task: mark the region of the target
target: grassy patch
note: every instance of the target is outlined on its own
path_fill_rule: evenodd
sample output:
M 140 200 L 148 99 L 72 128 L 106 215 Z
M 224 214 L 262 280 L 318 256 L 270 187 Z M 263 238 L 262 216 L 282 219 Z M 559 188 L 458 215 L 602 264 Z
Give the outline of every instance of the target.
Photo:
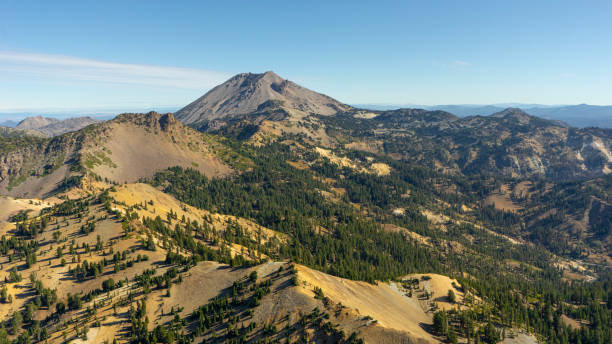
M 112 160 L 101 151 L 93 153 L 89 153 L 85 155 L 83 161 L 83 165 L 89 169 L 93 169 L 95 166 L 102 165 L 106 165 L 115 168 L 117 167 Z
M 9 179 L 8 189 L 9 191 L 13 188 L 19 185 L 25 181 L 28 177 L 27 174 L 19 174 L 21 175 L 15 176 Z

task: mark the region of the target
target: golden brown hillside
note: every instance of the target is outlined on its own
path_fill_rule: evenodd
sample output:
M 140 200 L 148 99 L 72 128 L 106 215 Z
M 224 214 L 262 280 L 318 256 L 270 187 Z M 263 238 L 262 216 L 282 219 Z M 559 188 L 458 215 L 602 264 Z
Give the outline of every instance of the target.
M 74 343 L 129 342 L 124 331 L 134 325 L 129 315 L 142 307 L 147 331 L 154 331 L 158 325 L 172 324 L 177 317 L 191 323 L 191 314 L 201 312 L 201 306 L 232 296 L 237 284 L 256 287 L 239 290 L 239 300 L 252 298 L 262 290 L 256 301 L 237 301 L 230 312 L 241 319 L 237 324 L 254 327 L 245 335 L 249 341 L 267 338 L 297 341 L 335 342 L 352 334 L 370 343 L 405 342 L 424 343 L 440 341 L 424 329 L 431 324 L 430 304 L 422 300 L 417 292 L 411 297 L 397 282 L 372 284 L 334 277 L 303 266 L 284 262 L 260 261 L 253 267 L 241 267 L 210 261 L 200 261 L 189 267 L 177 269 L 167 258 L 170 251 L 186 258 L 191 250 L 161 232 L 145 220 L 160 216 L 168 229 L 195 225 L 193 238 L 213 250 L 228 250 L 230 257 L 242 256 L 247 260 L 266 258 L 254 249 L 222 240 L 229 224 L 237 224 L 251 241 L 263 244 L 286 242 L 285 236 L 244 219 L 212 213 L 191 207 L 147 184 L 128 184 L 112 187 L 110 191 L 97 196 L 62 203 L 56 200 L 55 206 L 45 201 L 32 201 L 4 198 L 0 218 L 5 219 L 21 210 L 32 209 L 26 221 L 6 222 L 1 235 L 19 235 L 22 222 L 44 226 L 43 231 L 33 235 L 41 245 L 34 261 L 2 259 L 0 279 L 11 280 L 4 285 L 10 302 L 3 305 L 0 317 L 9 318 L 42 295 L 57 300 L 47 308 L 44 302 L 33 314 L 33 319 L 46 323 L 45 332 L 50 344 L 72 339 Z M 236 320 L 230 319 L 211 323 L 209 329 L 198 333 L 193 339 L 207 340 L 228 334 Z M 143 284 L 144 276 L 163 276 L 161 286 L 152 281 Z M 197 222 L 206 225 L 208 234 L 200 236 Z M 62 315 L 56 314 L 58 303 L 62 304 Z M 73 306 L 75 294 L 81 301 Z M 436 275 L 432 283 L 445 277 Z

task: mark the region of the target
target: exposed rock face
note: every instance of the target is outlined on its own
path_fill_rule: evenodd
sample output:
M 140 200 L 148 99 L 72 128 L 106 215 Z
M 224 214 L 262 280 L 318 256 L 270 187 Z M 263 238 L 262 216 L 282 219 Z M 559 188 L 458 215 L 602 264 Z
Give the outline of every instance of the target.
M 150 112 L 146 114 L 136 113 L 125 113 L 119 115 L 112 121 L 118 123 L 126 123 L 151 129 L 156 133 L 160 133 L 162 131 L 167 132 L 176 127 L 183 128 L 180 122 L 171 114 L 160 114 L 156 112 Z
M 460 118 L 443 111 L 430 111 L 418 109 L 404 109 L 380 112 L 373 118 L 359 118 L 349 114 L 343 114 L 329 118 L 321 118 L 324 125 L 340 133 L 339 139 L 345 140 L 349 137 L 356 142 L 361 142 L 363 147 L 375 147 L 374 142 L 384 142 L 379 151 L 398 159 L 413 161 L 431 168 L 442 169 L 450 173 L 479 174 L 521 178 L 546 178 L 557 180 L 598 177 L 612 172 L 612 130 L 595 128 L 572 128 L 561 122 L 547 120 L 532 116 L 519 109 L 509 108 L 492 115 Z
M 70 165 L 74 164 L 77 158 L 77 153 L 81 145 L 81 137 L 77 135 L 66 135 L 22 145 L 17 149 L 6 152 L 0 154 L 0 194 L 8 194 L 21 197 L 32 196 L 44 196 L 53 191 L 59 183 L 70 175 Z
M 203 96 L 177 112 L 176 116 L 182 122 L 188 124 L 202 124 L 220 120 L 229 120 L 259 111 L 272 105 L 276 107 L 280 106 L 310 114 L 327 115 L 333 115 L 341 111 L 348 111 L 351 107 L 325 95 L 310 90 L 300 86 L 288 80 L 284 80 L 274 73 L 270 71 L 262 74 L 245 73 L 236 75 L 224 83 L 214 88 Z

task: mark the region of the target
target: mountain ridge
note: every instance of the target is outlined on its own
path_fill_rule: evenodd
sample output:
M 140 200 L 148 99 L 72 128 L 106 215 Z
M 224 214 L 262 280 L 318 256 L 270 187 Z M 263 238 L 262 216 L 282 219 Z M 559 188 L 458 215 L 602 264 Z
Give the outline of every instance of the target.
M 100 122 L 101 121 L 88 116 L 80 117 L 72 117 L 61 120 L 49 117 L 43 117 L 39 115 L 37 116 L 27 117 L 19 122 L 15 127 L 15 129 L 30 131 L 35 131 L 45 136 L 51 137 L 78 130 L 91 124 Z
M 501 111 L 509 107 L 515 107 L 520 108 L 524 111 L 544 119 L 562 121 L 572 126 L 581 128 L 588 127 L 593 127 L 612 128 L 612 105 L 591 105 L 587 104 L 565 105 L 552 105 L 530 104 L 515 103 L 513 104 L 492 104 L 488 105 L 468 104 L 426 105 L 408 104 L 404 105 L 384 104 L 353 104 L 357 108 L 368 109 L 380 111 L 395 110 L 405 107 L 416 108 L 421 108 L 429 110 L 443 110 L 454 114 L 460 117 L 477 116 L 487 116 L 493 113 Z
M 73 177 L 80 178 L 86 173 L 90 173 L 102 179 L 116 183 L 133 182 L 139 179 L 152 176 L 155 172 L 175 165 L 195 168 L 207 175 L 224 175 L 232 171 L 217 158 L 202 140 L 201 134 L 179 122 L 172 114 L 161 114 L 151 112 L 146 114 L 121 114 L 112 120 L 93 124 L 77 131 L 67 133 L 30 144 L 16 147 L 4 152 L 0 152 L 0 192 L 13 196 L 28 197 L 37 197 L 48 196 L 58 191 L 65 181 Z

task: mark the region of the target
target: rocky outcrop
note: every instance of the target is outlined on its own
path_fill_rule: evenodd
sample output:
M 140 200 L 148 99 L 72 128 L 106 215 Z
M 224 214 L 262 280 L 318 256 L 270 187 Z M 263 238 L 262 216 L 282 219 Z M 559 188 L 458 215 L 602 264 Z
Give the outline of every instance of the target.
M 443 111 L 430 111 L 419 109 L 404 109 L 379 112 L 371 119 L 356 117 L 350 114 L 343 114 L 329 118 L 321 118 L 325 126 L 340 134 L 339 138 L 343 140 L 349 137 L 356 142 L 385 142 L 380 152 L 398 159 L 412 161 L 427 167 L 452 173 L 477 174 L 516 178 L 545 178 L 555 180 L 566 180 L 595 178 L 612 172 L 612 130 L 596 128 L 574 128 L 562 123 L 532 116 L 517 108 L 509 108 L 489 116 L 476 116 L 460 118 Z

